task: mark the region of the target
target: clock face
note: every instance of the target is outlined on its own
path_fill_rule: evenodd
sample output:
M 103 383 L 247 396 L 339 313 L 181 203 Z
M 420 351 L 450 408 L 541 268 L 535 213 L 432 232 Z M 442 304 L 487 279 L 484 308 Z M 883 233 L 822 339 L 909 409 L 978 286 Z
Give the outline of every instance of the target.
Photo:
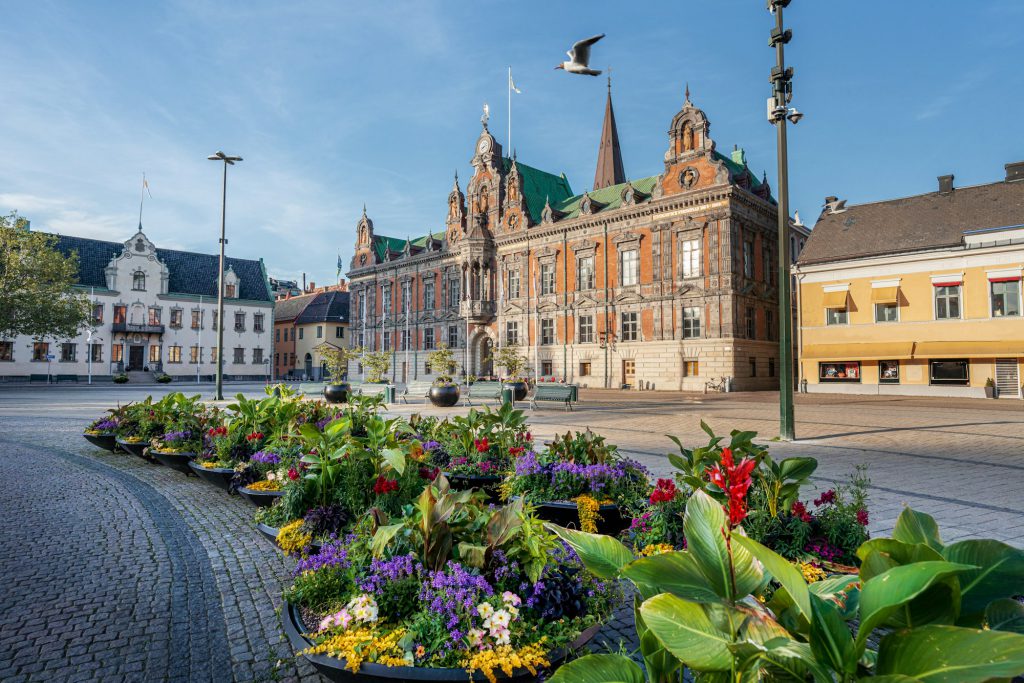
M 478 146 L 478 153 L 483 154 L 489 151 L 491 146 L 490 139 L 485 137 L 479 141 Z

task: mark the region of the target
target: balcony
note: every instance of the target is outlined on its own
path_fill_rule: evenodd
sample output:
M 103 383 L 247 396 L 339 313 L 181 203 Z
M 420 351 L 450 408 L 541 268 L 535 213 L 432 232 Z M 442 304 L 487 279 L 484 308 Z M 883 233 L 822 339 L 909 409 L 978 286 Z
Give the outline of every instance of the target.
M 143 324 L 137 324 L 118 322 L 112 324 L 112 332 L 136 333 L 151 334 L 163 334 L 165 330 L 164 325 L 160 324 L 155 325 Z
M 494 319 L 496 312 L 496 304 L 492 301 L 469 300 L 460 302 L 460 315 L 469 319 L 470 322 L 476 324 L 485 324 L 490 322 Z

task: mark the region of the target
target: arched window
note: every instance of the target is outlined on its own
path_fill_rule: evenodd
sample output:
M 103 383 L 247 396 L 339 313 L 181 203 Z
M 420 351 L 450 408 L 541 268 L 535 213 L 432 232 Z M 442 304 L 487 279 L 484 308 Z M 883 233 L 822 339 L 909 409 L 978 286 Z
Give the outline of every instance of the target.
M 142 271 L 136 271 L 133 275 L 133 290 L 140 291 L 144 291 L 146 288 L 146 274 Z

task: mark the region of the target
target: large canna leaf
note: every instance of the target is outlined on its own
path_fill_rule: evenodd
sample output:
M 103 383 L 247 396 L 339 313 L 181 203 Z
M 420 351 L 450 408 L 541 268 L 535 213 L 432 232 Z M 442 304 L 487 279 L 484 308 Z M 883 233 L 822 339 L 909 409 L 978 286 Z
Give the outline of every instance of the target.
M 669 651 L 685 665 L 697 671 L 729 671 L 734 659 L 728 647 L 733 641 L 731 635 L 720 630 L 711 620 L 702 604 L 686 600 L 670 594 L 663 594 L 643 602 L 640 612 L 647 627 Z
M 1024 552 L 995 540 L 972 539 L 951 544 L 942 551 L 947 561 L 975 565 L 979 568 L 966 571 L 960 576 L 961 598 L 961 616 L 960 625 L 980 626 L 986 606 L 995 600 L 1024 594 Z
M 720 599 L 711 587 L 690 552 L 678 551 L 660 554 L 632 561 L 621 569 L 620 575 L 624 578 L 631 580 L 646 598 L 662 593 L 668 593 L 699 602 L 714 601 Z
M 863 681 L 873 683 L 921 683 L 919 679 L 908 676 L 897 674 L 889 674 L 891 675 L 875 676 L 865 676 L 858 679 L 858 681 Z
M 863 646 L 872 630 L 880 626 L 901 607 L 934 585 L 948 578 L 973 568 L 972 566 L 940 561 L 927 561 L 895 567 L 863 583 L 860 598 L 860 622 L 857 639 L 858 646 Z
M 622 567 L 635 559 L 631 551 L 620 542 L 612 537 L 569 529 L 549 523 L 545 523 L 544 527 L 556 534 L 573 548 L 589 571 L 599 578 L 607 580 L 617 578 Z
M 833 679 L 827 667 L 816 659 L 810 645 L 806 643 L 799 642 L 786 638 L 777 638 L 766 643 L 762 659 L 769 664 L 785 673 L 795 681 L 806 681 L 808 674 L 813 675 L 815 683 L 832 683 Z M 772 679 L 778 680 L 779 676 Z
M 406 458 L 405 454 L 401 449 L 393 448 L 383 449 L 382 455 L 383 459 L 400 475 L 404 474 L 406 463 Z
M 786 480 L 801 480 L 805 479 L 814 473 L 818 466 L 818 461 L 812 457 L 791 457 L 783 459 L 779 462 L 779 466 L 781 477 Z
M 634 617 L 641 655 L 643 656 L 645 667 L 651 681 L 656 683 L 670 680 L 670 676 L 680 669 L 682 664 L 673 654 L 668 651 L 655 635 L 646 625 L 640 612 L 641 600 L 638 595 L 634 595 Z
M 569 662 L 561 666 L 549 680 L 550 683 L 644 683 L 644 673 L 640 666 L 627 657 L 621 655 L 601 654 L 591 654 Z
M 880 675 L 899 674 L 910 676 L 925 683 L 979 683 L 995 678 L 1009 678 L 1024 673 L 1024 635 L 998 631 L 986 631 L 952 626 L 932 625 L 890 633 L 880 643 L 876 673 Z
M 374 557 L 381 557 L 385 548 L 389 545 L 392 540 L 404 527 L 404 523 L 398 523 L 379 527 L 376 531 L 371 542 L 371 550 Z
M 847 625 L 841 618 L 837 609 L 833 603 L 812 594 L 811 598 L 812 614 L 810 629 L 810 646 L 815 659 L 834 671 L 849 674 L 855 673 L 858 659 L 857 648 Z
M 924 561 L 941 561 L 945 559 L 940 552 L 924 544 L 909 543 L 889 538 L 878 538 L 867 541 L 857 549 L 857 556 L 861 561 L 860 578 L 865 581 L 895 566 Z
M 811 619 L 811 610 L 809 593 L 807 584 L 799 570 L 789 561 L 763 545 L 752 539 L 735 534 L 732 542 L 743 547 L 762 563 L 767 572 L 782 584 L 786 589 L 801 613 L 807 618 Z
M 1024 634 L 1024 605 L 1014 599 L 1004 598 L 990 603 L 985 610 L 985 624 L 990 629 Z
M 729 552 L 725 537 L 726 517 L 722 506 L 702 491 L 696 491 L 688 500 L 684 517 L 684 530 L 689 550 L 713 590 L 720 598 L 730 601 L 738 600 L 754 591 L 762 582 L 763 572 L 750 553 L 740 545 L 732 545 L 732 572 L 730 572 Z
M 938 551 L 942 550 L 943 546 L 937 524 L 933 518 L 925 513 L 921 513 L 907 507 L 900 514 L 895 525 L 892 536 L 896 540 L 911 544 L 924 544 Z

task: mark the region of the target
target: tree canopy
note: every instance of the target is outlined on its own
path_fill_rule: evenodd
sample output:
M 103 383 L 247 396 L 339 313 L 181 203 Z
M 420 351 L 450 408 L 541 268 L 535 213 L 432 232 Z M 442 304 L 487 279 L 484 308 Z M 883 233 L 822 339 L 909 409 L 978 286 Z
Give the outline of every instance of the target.
M 12 338 L 23 334 L 34 338 L 53 337 L 74 337 L 87 323 L 91 314 L 89 300 L 73 287 L 78 281 L 77 254 L 65 255 L 54 248 L 55 240 L 53 236 L 30 231 L 25 220 L 12 216 L 0 216 L 0 337 Z

